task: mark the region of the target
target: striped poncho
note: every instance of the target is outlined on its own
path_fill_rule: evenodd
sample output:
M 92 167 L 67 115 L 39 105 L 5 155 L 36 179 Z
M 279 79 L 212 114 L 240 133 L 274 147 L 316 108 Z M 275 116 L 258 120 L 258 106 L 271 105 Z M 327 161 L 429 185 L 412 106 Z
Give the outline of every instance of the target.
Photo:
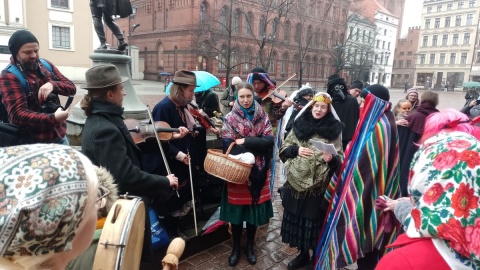
M 333 269 L 354 263 L 375 248 L 381 250 L 389 243 L 393 241 L 396 234 L 396 228 L 391 232 L 387 233 L 383 224 L 379 221 L 381 212 L 374 209 L 374 201 L 380 196 L 385 195 L 391 198 L 398 198 L 398 141 L 394 115 L 389 109 L 390 104 L 370 94 L 366 98 L 365 106 L 351 144 L 347 149 L 345 162 L 339 180 L 333 179 L 329 191 L 326 195 L 327 199 L 331 201 L 334 194 L 324 227 L 316 253 L 316 269 Z

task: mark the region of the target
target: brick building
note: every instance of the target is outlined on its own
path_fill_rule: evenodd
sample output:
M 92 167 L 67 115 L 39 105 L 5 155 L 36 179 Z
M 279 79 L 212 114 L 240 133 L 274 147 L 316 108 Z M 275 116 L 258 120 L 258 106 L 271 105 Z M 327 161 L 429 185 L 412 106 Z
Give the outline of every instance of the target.
M 145 79 L 154 80 L 158 79 L 158 73 L 164 71 L 172 73 L 178 69 L 205 70 L 222 78 L 226 76 L 227 71 L 221 62 L 225 56 L 220 54 L 215 55 L 199 53 L 198 48 L 202 46 L 203 35 L 199 37 L 199 25 L 208 18 L 214 18 L 229 25 L 233 25 L 230 42 L 231 51 L 228 57 L 237 64 L 232 70 L 229 77 L 238 76 L 245 80 L 249 71 L 259 63 L 260 46 L 267 51 L 270 61 L 267 67 L 270 75 L 280 83 L 291 75 L 299 71 L 301 66 L 303 70 L 303 83 L 308 82 L 315 87 L 323 87 L 329 75 L 334 72 L 334 56 L 332 52 L 336 45 L 335 41 L 344 39 L 349 1 L 345 0 L 331 2 L 326 0 L 308 2 L 314 4 L 300 13 L 292 11 L 302 3 L 292 0 L 281 9 L 278 6 L 281 1 L 271 0 L 250 1 L 216 0 L 178 0 L 174 1 L 132 0 L 132 4 L 136 9 L 136 15 L 129 18 L 118 19 L 117 22 L 128 37 L 129 44 L 138 47 L 140 51 L 140 58 L 144 58 L 144 71 Z M 115 45 L 117 41 L 109 33 L 108 42 Z M 218 41 L 218 49 L 227 44 L 227 40 Z M 294 78 L 288 85 L 294 87 L 298 84 Z M 290 9 L 288 13 L 279 14 L 286 8 Z M 212 37 L 205 35 L 205 40 Z
M 402 39 L 398 39 L 396 48 L 395 49 L 393 67 L 393 87 L 404 87 L 406 82 L 411 88 L 415 83 L 415 71 L 417 55 L 416 52 L 420 34 L 420 26 L 416 27 L 409 27 L 407 37 Z

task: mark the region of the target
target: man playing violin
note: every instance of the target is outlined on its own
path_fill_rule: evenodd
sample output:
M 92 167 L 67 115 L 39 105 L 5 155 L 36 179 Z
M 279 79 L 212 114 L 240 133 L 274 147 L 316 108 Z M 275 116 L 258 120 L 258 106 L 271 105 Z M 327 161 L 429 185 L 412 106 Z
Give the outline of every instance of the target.
M 95 165 L 105 167 L 113 176 L 118 187 L 119 194 L 126 194 L 140 196 L 145 199 L 145 204 L 154 199 L 154 203 L 163 202 L 167 199 L 172 188 L 178 188 L 178 178 L 174 175 L 162 176 L 148 173 L 142 170 L 142 153 L 133 140 L 123 120 L 123 98 L 125 94 L 123 83 L 129 78 L 120 76 L 118 69 L 113 65 L 98 65 L 86 71 L 86 83 L 80 87 L 89 90 L 81 102 L 81 107 L 87 116 L 82 135 L 82 151 Z M 153 263 L 153 257 L 151 241 L 143 241 L 142 263 Z M 149 240 L 151 236 L 148 212 L 146 210 L 145 239 Z M 189 132 L 185 129 L 179 133 L 184 135 Z
M 287 109 L 292 106 L 292 102 L 290 99 L 286 98 L 277 103 L 273 102 L 272 98 L 263 98 L 269 95 L 272 90 L 276 88 L 276 86 L 270 78 L 265 70 L 261 67 L 256 67 L 248 74 L 247 81 L 253 85 L 255 91 L 256 97 L 255 99 L 260 103 L 262 107 L 267 113 L 272 125 L 275 129 L 278 123 L 276 122 L 284 116 Z
M 218 134 L 219 130 L 213 126 L 209 126 L 208 121 L 203 116 L 194 102 L 194 91 L 197 86 L 196 78 L 194 72 L 183 70 L 176 71 L 170 89 L 170 94 L 158 103 L 153 109 L 152 114 L 154 121 L 163 121 L 169 124 L 173 128 L 184 126 L 190 130 L 195 131 L 195 135 L 186 136 L 180 139 L 169 142 L 166 154 L 171 171 L 179 178 L 179 197 L 173 194 L 167 202 L 166 210 L 170 215 L 166 223 L 167 229 L 181 237 L 186 237 L 179 229 L 179 218 L 187 214 L 193 206 L 189 178 L 193 178 L 195 189 L 198 190 L 202 180 L 206 180 L 207 175 L 204 170 L 203 164 L 207 153 L 206 140 L 206 131 Z M 192 172 L 192 176 L 189 175 L 189 162 L 191 162 Z M 156 164 L 162 164 L 159 157 Z

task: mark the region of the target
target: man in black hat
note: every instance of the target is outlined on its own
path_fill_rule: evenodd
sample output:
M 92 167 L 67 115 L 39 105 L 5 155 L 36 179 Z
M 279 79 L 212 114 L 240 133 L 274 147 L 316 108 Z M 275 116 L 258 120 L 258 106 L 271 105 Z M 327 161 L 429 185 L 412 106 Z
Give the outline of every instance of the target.
M 333 74 L 328 78 L 327 87 L 327 92 L 332 98 L 332 105 L 340 119 L 345 125 L 345 127 L 342 133 L 342 143 L 344 151 L 351 140 L 354 134 L 355 130 L 359 117 L 359 105 L 356 99 L 347 91 L 347 87 L 344 79 L 337 74 Z
M 119 194 L 126 194 L 140 196 L 145 199 L 145 205 L 152 201 L 155 208 L 162 208 L 173 188 L 178 188 L 178 178 L 173 174 L 162 176 L 145 172 L 142 163 L 142 153 L 135 143 L 124 122 L 123 115 L 123 98 L 125 94 L 123 83 L 129 78 L 120 76 L 118 69 L 113 65 L 100 65 L 93 67 L 86 72 L 86 83 L 80 87 L 89 90 L 81 102 L 81 107 L 87 116 L 83 130 L 82 139 L 82 151 L 95 165 L 105 167 L 113 176 L 117 185 Z M 146 214 L 145 238 L 143 245 L 142 263 L 153 263 L 152 247 L 148 210 Z M 183 130 L 176 137 L 184 136 L 189 131 Z
M 111 0 L 90 0 L 90 4 L 91 12 L 93 20 L 94 28 L 96 32 L 101 44 L 98 49 L 107 49 L 105 33 L 104 26 L 102 22 L 102 18 L 105 23 L 119 41 L 119 45 L 116 49 L 122 51 L 129 45 L 124 41 L 124 36 L 118 25 L 113 21 L 112 15 L 118 15 L 123 18 L 128 17 L 132 12 L 130 1 L 128 0 L 115 1 Z
M 32 137 L 32 142 L 45 143 L 57 143 L 68 144 L 68 140 L 66 136 L 66 120 L 69 116 L 70 110 L 64 110 L 60 106 L 60 102 L 58 95 L 70 96 L 76 94 L 76 87 L 71 81 L 61 74 L 59 70 L 50 62 L 44 59 L 40 60 L 39 55 L 39 43 L 36 37 L 28 30 L 18 30 L 13 34 L 9 40 L 8 45 L 11 55 L 10 63 L 11 67 L 2 71 L 0 79 L 0 89 L 1 101 L 5 107 L 9 122 L 20 127 L 28 130 Z
M 196 122 L 194 114 L 198 113 L 198 107 L 194 101 L 194 91 L 197 86 L 195 73 L 185 70 L 176 71 L 171 85 L 169 95 L 159 102 L 153 109 L 152 114 L 154 121 L 163 121 L 169 124 L 172 128 L 185 127 L 193 133 L 180 139 L 168 142 L 167 153 L 168 164 L 171 170 L 179 179 L 179 187 L 178 192 L 180 196 L 172 195 L 167 202 L 166 213 L 169 219 L 166 225 L 171 234 L 176 234 L 184 239 L 185 236 L 179 227 L 179 218 L 189 213 L 193 206 L 190 182 L 189 180 L 191 176 L 197 192 L 207 181 L 207 176 L 203 166 L 207 152 L 206 139 L 206 131 L 218 134 L 219 130 L 213 127 L 203 127 Z M 162 173 L 162 162 L 158 154 L 149 160 L 149 167 L 157 167 L 156 171 Z M 192 176 L 189 173 L 189 162 L 191 162 Z

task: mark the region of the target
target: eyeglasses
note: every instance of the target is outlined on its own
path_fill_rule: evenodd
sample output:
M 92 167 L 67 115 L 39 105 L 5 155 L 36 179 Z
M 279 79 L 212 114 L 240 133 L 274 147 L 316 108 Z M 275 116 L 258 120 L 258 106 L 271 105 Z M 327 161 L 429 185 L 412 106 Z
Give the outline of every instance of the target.
M 98 209 L 104 208 L 106 204 L 107 200 L 106 198 L 110 193 L 110 191 L 106 188 L 102 186 L 99 186 L 98 191 L 98 196 L 99 196 L 97 200 L 96 201 L 96 205 Z

